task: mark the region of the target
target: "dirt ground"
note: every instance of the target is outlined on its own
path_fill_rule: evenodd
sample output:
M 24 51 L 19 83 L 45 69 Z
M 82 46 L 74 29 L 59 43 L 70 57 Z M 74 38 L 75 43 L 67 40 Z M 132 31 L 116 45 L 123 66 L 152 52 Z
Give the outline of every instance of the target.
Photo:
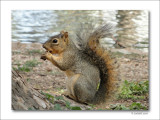
M 66 77 L 59 69 L 54 66 L 48 61 L 44 61 L 40 59 L 41 54 L 43 54 L 44 50 L 41 44 L 39 43 L 26 43 L 12 42 L 12 69 L 13 67 L 17 68 L 18 66 L 21 67 L 25 64 L 26 61 L 30 61 L 35 60 L 37 63 L 37 65 L 31 69 L 32 70 L 28 72 L 20 71 L 20 73 L 31 86 L 37 90 L 52 94 L 60 95 L 65 89 L 65 77 Z M 131 55 L 126 55 L 119 57 L 121 55 L 115 54 L 115 55 L 119 64 L 119 73 L 121 77 L 122 83 L 124 80 L 133 81 L 144 81 L 149 79 L 148 67 L 148 57 L 147 53 L 139 52 L 139 51 Z M 125 101 L 123 100 L 119 100 L 117 101 L 113 101 L 107 104 L 124 103 L 128 103 L 134 102 L 129 100 Z M 140 101 L 147 105 L 149 101 Z M 107 108 L 106 104 L 103 108 Z

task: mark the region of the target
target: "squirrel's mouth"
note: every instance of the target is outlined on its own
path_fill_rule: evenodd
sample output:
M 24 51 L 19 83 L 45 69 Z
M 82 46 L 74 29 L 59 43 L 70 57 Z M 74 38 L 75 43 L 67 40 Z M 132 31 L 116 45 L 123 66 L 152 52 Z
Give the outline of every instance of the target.
M 46 51 L 47 52 L 53 53 L 52 52 L 52 50 L 49 50 L 43 43 L 43 47 Z
M 48 52 L 52 54 L 52 50 L 46 49 L 48 48 L 45 48 L 46 52 Z
M 46 50 L 46 52 L 52 53 L 52 51 Z

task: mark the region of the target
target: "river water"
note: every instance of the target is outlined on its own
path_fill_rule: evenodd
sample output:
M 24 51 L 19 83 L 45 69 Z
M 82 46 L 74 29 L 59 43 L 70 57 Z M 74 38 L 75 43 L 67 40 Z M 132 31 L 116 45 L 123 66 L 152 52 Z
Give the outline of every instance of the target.
M 80 24 L 89 24 L 91 23 L 97 26 L 105 23 L 108 22 L 114 25 L 115 29 L 112 37 L 108 38 L 107 38 L 101 43 L 108 45 L 108 47 L 120 47 L 115 45 L 115 41 L 118 41 L 119 44 L 126 47 L 130 47 L 145 51 L 146 53 L 148 50 L 149 42 L 148 33 L 149 27 L 148 23 L 149 23 L 148 17 L 149 15 L 148 11 L 128 10 L 74 10 L 13 10 L 12 13 L 12 41 L 29 42 L 38 42 L 42 43 L 46 41 L 51 34 L 59 32 L 62 30 L 65 30 L 72 34 L 78 29 Z

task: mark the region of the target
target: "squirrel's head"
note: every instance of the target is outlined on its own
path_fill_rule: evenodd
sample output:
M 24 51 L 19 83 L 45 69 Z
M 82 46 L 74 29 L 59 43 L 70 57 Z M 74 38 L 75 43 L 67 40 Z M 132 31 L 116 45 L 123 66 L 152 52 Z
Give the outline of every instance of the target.
M 68 36 L 68 32 L 61 31 L 60 34 L 50 37 L 50 39 L 43 44 L 43 48 L 44 48 L 48 51 L 53 54 L 59 54 L 64 51 L 67 47 L 69 40 Z

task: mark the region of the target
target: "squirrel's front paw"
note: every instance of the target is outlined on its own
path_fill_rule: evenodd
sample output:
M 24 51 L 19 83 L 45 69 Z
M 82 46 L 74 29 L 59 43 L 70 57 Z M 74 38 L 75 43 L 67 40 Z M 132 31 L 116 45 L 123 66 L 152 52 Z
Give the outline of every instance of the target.
M 47 59 L 51 59 L 49 58 L 53 55 L 51 53 L 47 52 L 41 56 L 41 59 L 46 60 Z
M 45 55 L 43 54 L 41 57 L 41 59 L 46 60 L 47 59 Z

